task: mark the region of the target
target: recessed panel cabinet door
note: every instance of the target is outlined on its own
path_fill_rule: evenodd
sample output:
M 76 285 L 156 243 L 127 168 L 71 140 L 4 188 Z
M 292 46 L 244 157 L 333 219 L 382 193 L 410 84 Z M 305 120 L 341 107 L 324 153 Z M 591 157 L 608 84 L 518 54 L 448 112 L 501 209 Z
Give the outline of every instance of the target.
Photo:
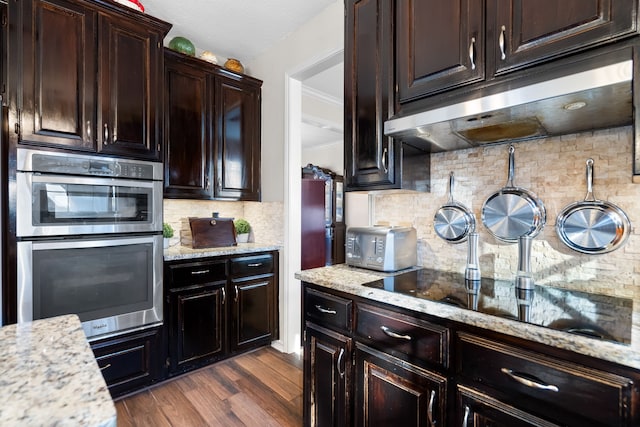
M 638 32 L 636 17 L 638 1 L 634 0 L 497 0 L 488 2 L 487 23 L 496 29 L 489 50 L 495 57 L 495 68 L 497 74 L 532 63 L 550 59 L 571 51 L 583 49 L 616 38 Z
M 230 351 L 241 351 L 255 346 L 261 342 L 265 344 L 270 343 L 271 333 L 271 296 L 274 285 L 274 276 L 270 275 L 262 279 L 258 279 L 245 282 L 233 281 L 231 285 L 233 289 L 232 321 L 232 330 L 230 338 Z
M 355 426 L 385 426 L 396 425 L 406 427 L 412 426 L 419 427 L 446 426 L 446 390 L 447 380 L 442 375 L 413 366 L 389 355 L 356 342 L 356 370 L 355 381 L 356 387 Z
M 97 42 L 95 31 L 97 24 L 97 13 L 76 2 L 63 0 L 21 0 L 18 7 L 22 7 L 23 16 L 22 87 L 23 108 L 21 113 L 20 142 L 71 148 L 90 151 L 95 151 L 96 64 L 94 59 Z
M 216 181 L 215 198 L 260 201 L 260 157 L 261 153 L 260 132 L 260 109 L 261 97 L 259 87 L 253 87 L 242 82 L 216 75 L 215 96 L 216 134 L 216 166 L 215 171 Z
M 98 133 L 99 151 L 108 154 L 132 155 L 136 157 L 157 160 L 161 158 L 160 145 L 159 141 L 162 105 L 159 95 L 163 60 L 160 34 L 125 20 L 116 20 L 103 16 L 100 21 L 102 42 L 99 53 L 100 65 L 100 107 Z
M 396 3 L 396 68 L 398 84 L 398 101 L 401 103 L 432 93 L 483 80 L 485 73 L 484 1 L 480 0 L 454 0 L 450 1 L 432 0 L 407 0 Z
M 168 50 L 165 53 L 165 120 L 164 193 L 165 197 L 172 197 L 202 199 L 213 199 L 213 189 L 211 173 L 212 144 L 209 136 L 211 119 L 207 90 L 208 74 L 201 68 L 194 67 L 180 62 L 178 55 Z
M 400 142 L 385 136 L 383 131 L 384 121 L 393 116 L 393 35 L 392 31 L 393 17 L 393 2 L 381 0 L 346 0 L 345 5 L 346 10 L 345 21 L 345 104 L 345 127 L 344 131 L 345 143 L 345 184 L 347 190 L 385 189 L 400 188 L 401 182 L 400 157 Z

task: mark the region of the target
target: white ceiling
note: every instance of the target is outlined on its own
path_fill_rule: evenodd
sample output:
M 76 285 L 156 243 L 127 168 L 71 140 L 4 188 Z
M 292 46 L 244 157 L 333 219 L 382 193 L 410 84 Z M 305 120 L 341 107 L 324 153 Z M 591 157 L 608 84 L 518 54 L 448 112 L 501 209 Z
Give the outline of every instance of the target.
M 210 51 L 217 56 L 219 65 L 227 58 L 233 57 L 245 63 L 258 56 L 303 25 L 331 4 L 338 0 L 141 0 L 147 13 L 174 25 L 165 39 L 165 45 L 175 36 L 187 37 L 195 46 L 197 56 L 204 51 Z M 332 102 L 341 104 L 343 99 L 343 65 L 339 64 L 302 81 L 303 86 Z M 327 123 L 312 117 L 307 117 L 302 123 L 302 147 L 308 147 L 331 143 L 342 139 L 342 124 Z
M 183 36 L 192 41 L 198 52 L 209 51 L 224 58 L 232 57 L 246 62 L 256 57 L 315 16 L 337 0 L 157 0 L 140 0 L 144 6 L 146 13 L 173 24 L 166 40 L 168 41 L 175 36 Z

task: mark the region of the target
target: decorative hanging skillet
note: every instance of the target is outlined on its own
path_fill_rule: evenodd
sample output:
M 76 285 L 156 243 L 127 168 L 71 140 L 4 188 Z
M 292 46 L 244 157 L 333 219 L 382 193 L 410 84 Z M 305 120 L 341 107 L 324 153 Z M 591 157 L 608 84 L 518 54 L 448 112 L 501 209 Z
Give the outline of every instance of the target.
M 612 251 L 623 245 L 629 236 L 631 226 L 630 221 L 625 212 L 616 205 L 612 203 L 595 199 L 593 192 L 593 159 L 587 159 L 586 167 L 587 194 L 584 201 L 572 203 L 564 208 L 558 215 L 556 221 L 556 230 L 559 237 L 570 249 L 587 254 L 600 254 Z
M 534 193 L 522 188 L 516 187 L 513 182 L 514 172 L 514 145 L 509 145 L 509 154 L 508 180 L 506 186 L 490 196 L 484 203 L 482 209 L 482 222 L 491 234 L 499 240 L 510 243 L 516 243 L 521 236 L 535 237 L 544 227 L 546 220 L 546 211 L 542 202 Z
M 453 200 L 454 177 L 454 173 L 450 171 L 449 184 L 449 196 L 448 203 L 439 208 L 434 217 L 434 227 L 437 234 L 443 239 L 452 243 L 460 243 L 466 241 L 469 233 L 475 230 L 475 216 L 467 207 Z

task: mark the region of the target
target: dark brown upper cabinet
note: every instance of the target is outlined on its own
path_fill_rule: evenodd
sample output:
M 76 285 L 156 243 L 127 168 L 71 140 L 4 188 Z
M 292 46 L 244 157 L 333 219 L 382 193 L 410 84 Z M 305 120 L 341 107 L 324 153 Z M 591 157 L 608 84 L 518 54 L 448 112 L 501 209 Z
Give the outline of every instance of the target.
M 345 185 L 347 190 L 374 190 L 400 187 L 400 170 L 401 147 L 399 142 L 383 134 L 383 123 L 393 115 L 393 35 L 392 31 L 393 13 L 393 2 L 386 0 L 346 0 L 345 5 L 345 74 L 344 78 L 345 90 L 345 153 Z
M 211 77 L 207 71 L 198 65 L 199 61 L 166 48 L 165 53 L 165 120 L 164 191 L 165 197 L 178 197 L 196 199 L 213 199 L 211 158 L 213 154 L 211 104 L 209 90 Z
M 15 108 L 19 143 L 70 149 L 161 161 L 161 81 L 163 62 L 161 42 L 170 28 L 169 24 L 110 2 L 99 1 L 91 2 L 64 0 L 24 0 L 9 7 L 14 37 L 19 44 L 16 63 L 12 68 L 20 82 Z
M 247 76 L 230 72 L 210 63 L 166 49 L 165 54 L 165 180 L 164 195 L 169 198 L 210 199 L 260 201 L 261 111 L 261 81 Z
M 215 176 L 216 186 L 215 193 L 217 198 L 243 200 L 259 201 L 261 197 L 260 191 L 261 123 L 261 82 L 254 79 L 242 78 L 225 70 L 219 69 L 215 79 L 215 137 L 216 159 Z
M 397 45 L 396 66 L 398 85 L 397 97 L 400 103 L 428 94 L 467 84 L 484 80 L 485 76 L 485 59 L 484 0 L 456 0 L 452 1 L 426 0 L 404 0 L 396 3 L 396 41 Z
M 457 0 L 449 2 L 434 0 L 404 0 L 396 3 L 395 14 L 397 101 L 401 104 L 423 97 L 478 82 L 491 80 L 500 75 L 561 57 L 630 35 L 637 34 L 637 0 L 569 0 L 565 1 L 547 0 Z

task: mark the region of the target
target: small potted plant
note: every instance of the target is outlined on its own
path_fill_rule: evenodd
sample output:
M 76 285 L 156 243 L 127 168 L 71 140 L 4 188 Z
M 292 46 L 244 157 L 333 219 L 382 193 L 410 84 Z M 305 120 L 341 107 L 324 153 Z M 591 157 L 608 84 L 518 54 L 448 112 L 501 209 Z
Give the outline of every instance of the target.
M 165 249 L 169 247 L 169 239 L 174 236 L 174 231 L 171 225 L 167 223 L 163 223 L 163 246 Z
M 237 218 L 239 219 L 234 220 L 234 226 L 236 231 L 237 239 L 236 237 L 237 242 L 242 243 L 246 243 L 248 240 L 251 227 L 248 221 L 242 218 Z

